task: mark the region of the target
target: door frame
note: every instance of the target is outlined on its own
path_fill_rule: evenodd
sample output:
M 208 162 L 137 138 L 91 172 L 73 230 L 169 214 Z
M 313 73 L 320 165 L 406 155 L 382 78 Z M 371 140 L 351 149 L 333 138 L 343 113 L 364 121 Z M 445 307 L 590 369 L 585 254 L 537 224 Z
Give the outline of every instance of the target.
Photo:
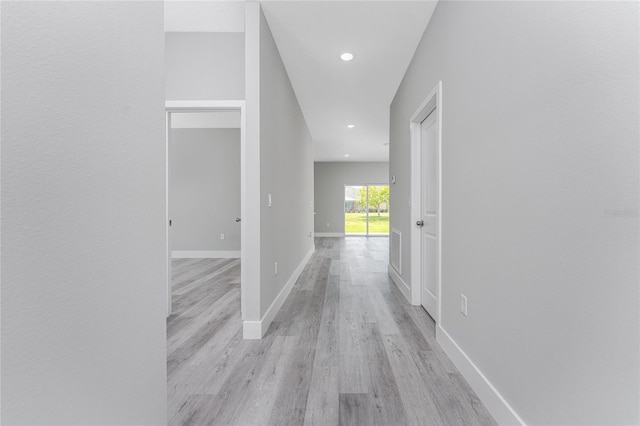
M 171 113 L 182 112 L 207 112 L 239 110 L 241 118 L 240 124 L 241 144 L 240 150 L 241 190 L 241 208 L 240 215 L 241 219 L 246 218 L 247 206 L 246 128 L 246 108 L 244 100 L 188 100 L 184 101 L 165 101 L 165 109 L 167 130 L 165 144 L 165 183 L 166 187 L 165 204 L 165 213 L 167 260 L 167 278 L 166 282 L 167 302 L 167 316 L 171 315 L 172 309 L 171 297 L 172 293 L 171 266 L 171 246 L 169 225 L 170 215 L 169 210 L 170 188 L 170 163 Z M 240 224 L 241 228 L 241 277 L 240 281 L 241 287 L 241 314 L 244 321 L 246 311 L 245 304 L 246 280 L 248 264 L 246 257 L 246 249 L 248 242 L 246 227 L 246 221 L 241 220 Z
M 421 264 L 422 260 L 421 239 L 421 228 L 414 223 L 421 219 L 422 211 L 422 147 L 421 124 L 434 109 L 436 114 L 438 156 L 437 163 L 438 167 L 437 180 L 438 195 L 437 220 L 437 230 L 438 234 L 436 271 L 437 289 L 437 307 L 436 324 L 440 324 L 441 318 L 441 307 L 442 281 L 441 273 L 442 257 L 442 81 L 439 81 L 435 88 L 428 95 L 412 116 L 410 120 L 411 146 L 411 221 L 410 225 L 411 245 L 411 305 L 421 305 L 421 283 L 422 277 Z

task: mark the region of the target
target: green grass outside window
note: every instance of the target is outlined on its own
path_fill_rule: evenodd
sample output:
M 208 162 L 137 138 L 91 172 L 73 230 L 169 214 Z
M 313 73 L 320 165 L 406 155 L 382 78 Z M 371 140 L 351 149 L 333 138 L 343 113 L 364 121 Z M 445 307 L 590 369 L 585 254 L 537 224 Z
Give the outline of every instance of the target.
M 366 233 L 366 219 L 367 221 L 366 213 L 345 213 L 345 231 L 347 234 L 354 233 Z M 389 232 L 389 213 L 380 213 L 380 217 L 376 212 L 369 212 L 369 234 L 376 234 L 381 233 L 388 234 Z

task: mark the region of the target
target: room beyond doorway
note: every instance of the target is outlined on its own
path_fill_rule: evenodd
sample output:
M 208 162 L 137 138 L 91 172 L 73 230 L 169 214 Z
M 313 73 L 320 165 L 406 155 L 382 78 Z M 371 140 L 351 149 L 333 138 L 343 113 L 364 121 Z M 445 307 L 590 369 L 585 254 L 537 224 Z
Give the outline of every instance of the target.
M 240 219 L 246 216 L 247 205 L 246 165 L 245 110 L 245 101 L 166 101 L 166 176 L 166 231 L 167 259 L 167 316 L 172 314 L 172 258 L 230 258 L 241 257 L 241 275 L 245 278 L 247 266 L 251 263 L 246 259 L 246 249 L 253 241 L 247 238 L 248 234 L 245 229 L 245 222 Z M 176 141 L 173 132 L 189 130 L 203 131 L 208 130 L 226 130 L 240 128 L 240 158 L 239 163 L 240 195 L 239 216 L 236 208 L 233 212 L 228 212 L 227 217 L 222 220 L 227 228 L 215 228 L 205 240 L 206 245 L 213 241 L 226 243 L 234 242 L 227 237 L 236 237 L 235 247 L 219 246 L 211 247 L 199 246 L 204 242 L 186 238 L 181 242 L 190 241 L 187 246 L 174 247 L 171 229 L 173 225 L 172 214 L 177 212 L 169 206 L 174 204 L 173 195 L 171 188 L 175 186 L 172 177 L 171 165 L 176 159 L 172 147 Z M 246 296 L 246 281 L 241 279 L 241 314 L 244 319 Z M 202 192 L 216 193 L 215 188 L 206 186 L 199 196 L 206 196 Z M 202 206 L 192 206 L 187 210 L 197 211 L 202 210 Z M 193 218 L 183 217 L 182 223 L 192 222 Z M 205 216 L 205 220 L 211 220 L 213 215 L 209 212 Z M 237 236 L 239 232 L 240 251 L 237 250 Z M 192 190 L 194 185 L 188 184 L 187 189 Z M 221 201 L 219 195 L 215 202 Z M 222 178 L 213 179 L 214 183 Z M 231 160 L 225 156 L 225 160 Z M 215 206 L 215 210 L 221 210 Z
M 374 185 L 366 184 L 364 185 L 345 185 L 345 200 L 344 204 L 345 220 L 345 234 L 349 236 L 389 236 L 389 185 Z

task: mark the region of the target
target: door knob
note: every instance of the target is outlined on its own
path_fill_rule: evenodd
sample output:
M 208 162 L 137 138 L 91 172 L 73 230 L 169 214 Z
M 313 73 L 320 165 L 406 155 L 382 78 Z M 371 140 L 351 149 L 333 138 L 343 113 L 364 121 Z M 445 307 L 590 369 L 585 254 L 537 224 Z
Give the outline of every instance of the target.
M 235 220 L 235 222 L 241 222 L 241 220 L 238 216 Z
M 424 221 L 422 220 L 418 220 L 417 222 L 416 220 L 416 225 L 422 227 L 424 225 Z

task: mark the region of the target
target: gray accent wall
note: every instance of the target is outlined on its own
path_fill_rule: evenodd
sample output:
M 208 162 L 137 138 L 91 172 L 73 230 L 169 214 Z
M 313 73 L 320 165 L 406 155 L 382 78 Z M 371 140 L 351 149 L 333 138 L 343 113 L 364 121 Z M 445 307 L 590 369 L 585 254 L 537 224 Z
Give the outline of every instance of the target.
M 389 185 L 389 163 L 385 162 L 315 162 L 314 167 L 314 229 L 316 233 L 345 233 L 344 213 L 345 185 L 357 185 L 370 184 Z
M 240 216 L 240 129 L 191 129 L 172 129 L 171 168 L 170 214 L 172 219 L 171 236 L 172 251 L 240 251 L 240 223 L 235 223 L 235 218 Z M 219 239 L 222 233 L 226 239 Z
M 259 47 L 260 65 L 260 186 L 261 190 L 260 243 L 261 251 L 260 305 L 261 317 L 267 311 L 305 256 L 314 246 L 312 234 L 313 230 L 313 146 L 311 137 L 279 53 L 264 15 L 260 9 L 260 43 Z M 272 207 L 267 206 L 268 194 L 272 194 Z M 274 262 L 278 262 L 278 275 L 274 271 Z
M 408 236 L 413 222 L 407 202 L 410 192 L 410 118 L 441 79 L 442 83 L 442 327 L 527 424 L 638 424 L 639 378 L 639 161 L 639 3 L 633 2 L 477 2 L 440 1 L 391 106 L 390 173 L 398 176 L 391 193 L 391 224 Z M 403 238 L 402 278 L 410 284 L 410 238 Z M 468 318 L 459 313 L 461 292 L 468 297 Z
M 163 58 L 164 53 L 163 2 L 2 2 L 1 26 L 2 93 L 1 238 L 2 425 L 166 425 L 166 301 L 165 128 Z
M 244 33 L 167 32 L 165 38 L 165 75 L 166 81 L 165 92 L 166 100 L 240 100 L 245 99 L 245 83 L 244 64 L 245 58 Z

